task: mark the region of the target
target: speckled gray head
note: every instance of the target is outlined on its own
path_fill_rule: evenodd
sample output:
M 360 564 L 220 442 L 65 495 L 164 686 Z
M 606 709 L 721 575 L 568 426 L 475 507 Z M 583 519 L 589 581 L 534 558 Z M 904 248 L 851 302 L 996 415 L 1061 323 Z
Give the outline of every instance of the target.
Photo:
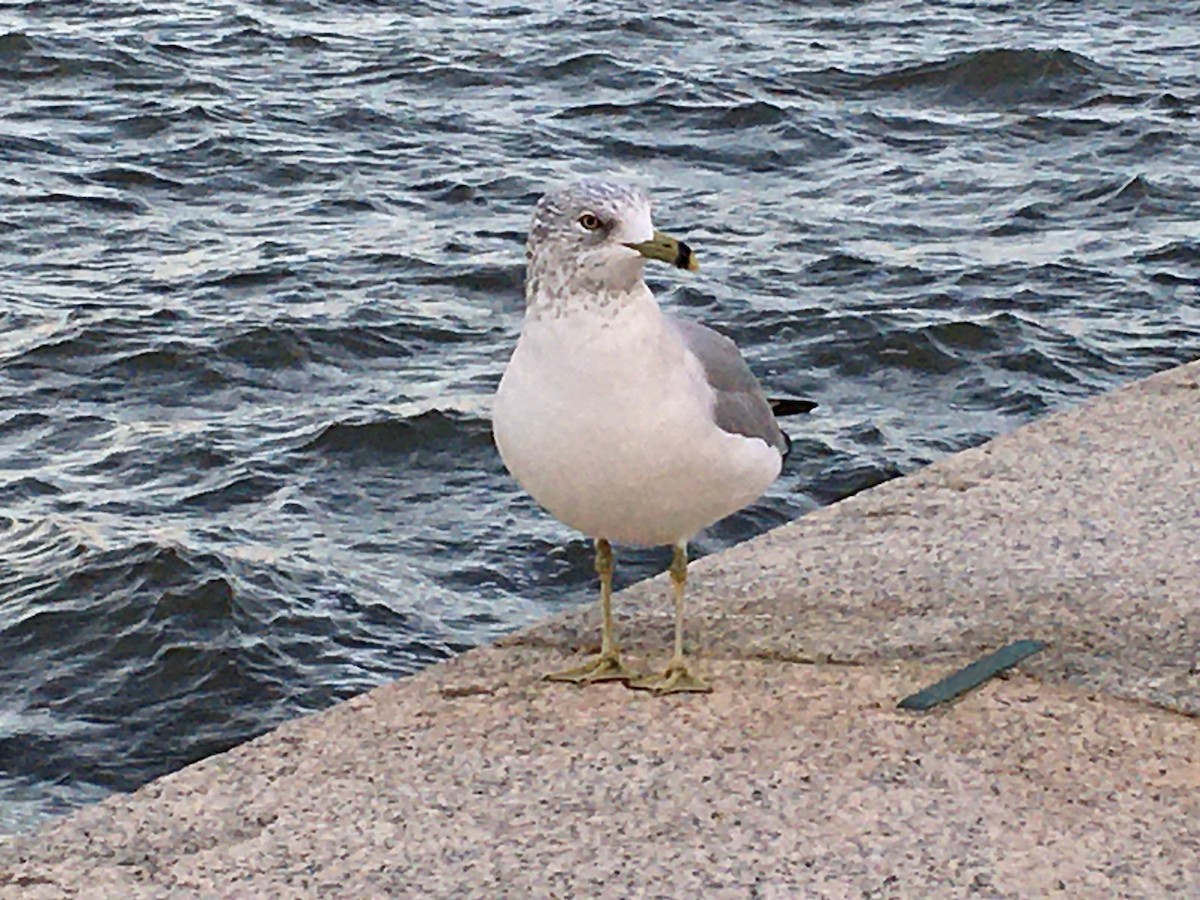
M 535 307 L 560 308 L 567 299 L 608 298 L 635 289 L 641 282 L 645 259 L 661 260 L 692 271 L 699 267 L 689 245 L 653 229 L 649 197 L 636 186 L 598 179 L 585 179 L 544 195 L 535 208 L 527 242 L 528 267 L 526 288 L 527 304 L 532 311 Z

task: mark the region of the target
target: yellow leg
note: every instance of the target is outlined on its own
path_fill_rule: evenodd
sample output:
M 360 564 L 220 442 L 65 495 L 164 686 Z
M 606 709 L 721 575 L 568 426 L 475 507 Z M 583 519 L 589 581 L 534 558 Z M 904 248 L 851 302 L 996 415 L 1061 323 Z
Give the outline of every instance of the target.
M 612 582 L 615 565 L 611 546 L 607 540 L 599 539 L 596 543 L 596 570 L 600 578 L 600 604 L 602 616 L 601 652 L 598 656 L 582 666 L 548 674 L 544 677 L 549 681 L 577 683 L 581 684 L 608 681 L 624 681 L 638 677 L 637 673 L 624 666 L 620 659 L 619 650 L 615 642 L 612 606 Z
M 670 572 L 673 590 L 675 618 L 674 654 L 663 672 L 627 681 L 628 687 L 639 690 L 648 690 L 657 693 L 692 692 L 708 692 L 712 690 L 710 685 L 690 672 L 687 666 L 683 648 L 684 591 L 686 582 L 687 556 L 686 542 L 681 542 L 675 546 Z

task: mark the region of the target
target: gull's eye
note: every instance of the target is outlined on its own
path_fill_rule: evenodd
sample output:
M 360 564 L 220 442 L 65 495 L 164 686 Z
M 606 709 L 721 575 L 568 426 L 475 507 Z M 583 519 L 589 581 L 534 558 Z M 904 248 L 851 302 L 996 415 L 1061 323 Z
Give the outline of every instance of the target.
M 589 231 L 594 231 L 600 228 L 602 224 L 599 218 L 595 215 L 591 213 L 583 213 L 580 217 L 578 221 L 583 228 Z

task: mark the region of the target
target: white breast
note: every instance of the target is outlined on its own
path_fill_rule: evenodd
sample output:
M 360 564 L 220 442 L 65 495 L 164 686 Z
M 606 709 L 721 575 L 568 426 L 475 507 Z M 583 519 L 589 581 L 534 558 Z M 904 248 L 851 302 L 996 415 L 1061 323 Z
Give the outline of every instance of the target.
M 711 422 L 712 393 L 698 364 L 663 324 L 661 313 L 648 290 L 608 317 L 585 312 L 527 321 L 499 388 L 494 407 L 494 435 L 503 460 L 517 481 L 556 518 L 592 537 L 646 545 L 667 544 L 691 538 L 697 531 L 756 499 L 780 473 L 781 455 L 763 441 L 722 432 Z

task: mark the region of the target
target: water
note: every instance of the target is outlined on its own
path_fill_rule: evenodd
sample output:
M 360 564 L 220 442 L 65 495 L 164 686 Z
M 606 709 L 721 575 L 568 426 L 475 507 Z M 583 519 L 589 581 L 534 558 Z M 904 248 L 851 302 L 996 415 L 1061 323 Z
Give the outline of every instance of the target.
M 0 831 L 30 828 L 42 817 L 138 784 L 270 728 L 592 597 L 588 546 L 539 512 L 506 477 L 490 441 L 487 405 L 519 326 L 523 235 L 531 205 L 546 186 L 594 170 L 629 174 L 653 190 L 659 225 L 688 236 L 705 266 L 696 278 L 656 271 L 655 289 L 682 314 L 708 319 L 735 337 L 773 392 L 816 398 L 821 410 L 789 425 L 797 452 L 765 501 L 711 530 L 698 544 L 707 553 L 1103 390 L 1200 355 L 1200 88 L 1200 24 L 1177 3 L 683 3 L 644 14 L 643 4 L 359 3 L 284 2 L 8 4 L 0 21 Z M 623 554 L 623 584 L 665 565 L 663 553 Z

